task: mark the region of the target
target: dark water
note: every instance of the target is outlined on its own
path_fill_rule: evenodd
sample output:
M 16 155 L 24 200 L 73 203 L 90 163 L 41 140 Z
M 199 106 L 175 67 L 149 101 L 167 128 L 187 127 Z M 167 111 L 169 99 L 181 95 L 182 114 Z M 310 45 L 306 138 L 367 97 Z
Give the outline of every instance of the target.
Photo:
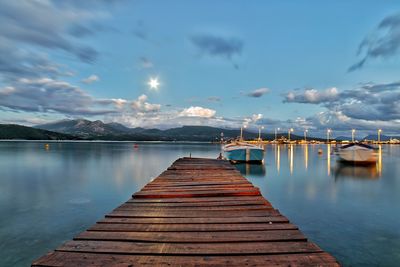
M 178 157 L 187 156 L 216 158 L 221 149 L 219 145 L 206 144 L 140 143 L 137 149 L 131 143 L 53 143 L 47 148 L 41 142 L 0 142 L 0 266 L 29 266 L 32 260 L 55 248 L 65 241 L 87 228 L 124 201 L 132 194 L 165 169 Z M 334 155 L 328 154 L 329 147 L 316 145 L 304 146 L 299 145 L 289 148 L 285 146 L 267 146 L 265 165 L 251 166 L 241 165 L 237 166 L 263 193 L 276 207 L 294 223 L 313 241 L 336 257 L 342 263 L 347 266 L 398 266 L 400 261 L 400 170 L 400 146 L 382 146 L 380 161 L 376 166 L 355 168 L 338 164 Z M 317 148 L 322 148 L 325 152 L 319 156 Z

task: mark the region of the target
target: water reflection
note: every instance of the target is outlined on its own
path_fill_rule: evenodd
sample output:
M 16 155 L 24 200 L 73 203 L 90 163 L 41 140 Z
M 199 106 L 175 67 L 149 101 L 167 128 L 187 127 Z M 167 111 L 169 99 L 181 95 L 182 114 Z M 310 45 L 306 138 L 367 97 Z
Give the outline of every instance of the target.
M 347 164 L 342 162 L 337 162 L 337 164 L 335 168 L 334 169 L 334 174 L 335 180 L 337 180 L 341 178 L 346 178 L 367 179 L 376 179 L 380 177 L 379 171 L 378 170 L 377 165 L 358 166 L 352 165 Z
M 279 174 L 280 168 L 280 145 L 275 145 L 275 159 L 277 171 Z
M 378 171 L 378 175 L 381 176 L 382 174 L 382 145 L 380 144 L 378 148 L 378 161 L 377 165 Z
M 289 165 L 290 172 L 291 176 L 293 174 L 294 164 L 294 151 L 293 144 L 290 144 L 288 147 L 288 151 Z
M 310 163 L 310 159 L 314 158 L 318 155 L 323 157 L 320 159 L 326 159 L 325 167 L 327 176 L 334 175 L 336 178 L 340 176 L 353 176 L 360 177 L 364 176 L 367 178 L 382 176 L 382 145 L 379 145 L 377 149 L 378 159 L 375 165 L 369 166 L 361 166 L 347 165 L 341 162 L 334 163 L 337 159 L 334 153 L 334 150 L 331 144 L 326 144 L 326 150 L 321 147 L 316 151 L 314 146 L 312 145 L 310 152 L 309 145 L 301 145 L 301 146 L 291 144 L 287 145 L 274 145 L 274 159 L 277 173 L 279 173 L 281 168 L 281 150 L 287 148 L 287 162 L 290 175 L 294 175 L 301 170 L 297 167 L 296 169 L 294 161 L 296 156 L 296 149 L 302 149 L 302 155 L 298 155 L 297 157 L 302 157 L 304 168 L 307 172 Z M 249 167 L 251 169 L 245 172 L 246 166 L 240 166 L 244 174 L 252 174 L 253 170 Z M 253 168 L 255 168 L 254 172 L 261 176 L 261 172 L 257 171 L 258 166 Z M 266 155 L 264 163 L 268 165 L 268 158 Z M 262 173 L 266 173 L 264 169 Z M 326 157 L 322 156 L 326 155 Z
M 330 176 L 331 172 L 331 144 L 328 144 L 327 147 L 327 175 Z
M 304 154 L 304 162 L 305 168 L 307 171 L 308 167 L 308 145 L 305 145 L 303 146 L 304 150 L 303 148 Z
M 248 175 L 264 177 L 266 174 L 265 164 L 247 164 L 243 163 L 241 164 L 236 164 L 235 167 L 244 175 Z

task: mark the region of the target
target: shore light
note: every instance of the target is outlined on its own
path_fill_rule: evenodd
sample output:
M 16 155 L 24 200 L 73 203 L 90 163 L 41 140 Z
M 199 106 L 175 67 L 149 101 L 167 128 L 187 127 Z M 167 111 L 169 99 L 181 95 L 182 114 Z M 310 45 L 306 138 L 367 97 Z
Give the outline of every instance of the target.
M 330 141 L 330 139 L 331 129 L 327 129 L 327 143 L 331 142 Z
M 262 127 L 259 127 L 259 133 L 258 140 L 261 141 L 261 130 L 264 129 L 264 126 L 260 126 Z
M 381 137 L 382 129 L 378 129 L 378 143 L 382 142 L 381 141 Z
M 275 139 L 274 139 L 276 142 L 277 138 L 277 131 L 281 130 L 279 129 L 281 128 L 275 128 Z
M 295 130 L 292 128 L 291 127 L 288 131 L 288 137 L 289 143 L 291 139 L 290 138 L 290 134 Z

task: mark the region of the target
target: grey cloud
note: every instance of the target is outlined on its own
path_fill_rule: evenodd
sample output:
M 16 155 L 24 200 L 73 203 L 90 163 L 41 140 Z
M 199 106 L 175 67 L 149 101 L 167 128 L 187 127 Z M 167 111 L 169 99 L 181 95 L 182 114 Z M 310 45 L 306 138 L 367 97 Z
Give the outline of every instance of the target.
M 44 55 L 24 50 L 13 46 L 13 43 L 6 40 L 0 37 L 0 79 L 4 82 L 11 82 L 16 80 L 22 77 L 38 77 L 42 75 L 53 78 L 59 76 L 67 75 L 68 71 L 64 70 L 62 66 L 52 62 Z
M 363 84 L 362 87 L 363 88 L 369 91 L 383 91 L 400 89 L 400 82 L 391 82 L 393 83 L 389 83 L 377 84 L 371 83 Z
M 365 51 L 364 56 L 361 60 L 350 67 L 348 71 L 354 71 L 359 69 L 363 67 L 368 60 L 378 58 L 388 58 L 395 55 L 399 52 L 400 48 L 400 13 L 393 15 L 389 16 L 383 19 L 375 30 L 367 37 L 363 40 L 359 46 L 358 53 L 361 54 Z
M 247 96 L 257 98 L 261 97 L 266 94 L 269 93 L 270 90 L 267 88 L 258 88 L 260 89 L 256 89 L 246 94 Z
M 211 96 L 206 99 L 210 102 L 220 102 L 221 100 L 221 98 L 216 96 Z
M 142 20 L 138 20 L 132 32 L 134 36 L 142 40 L 147 41 L 148 39 L 148 30 L 147 30 L 145 25 L 143 21 Z
M 230 60 L 236 55 L 240 55 L 243 49 L 244 43 L 241 39 L 234 37 L 225 37 L 208 34 L 202 34 L 198 35 L 195 35 L 190 38 L 190 41 L 196 46 L 200 53 L 205 54 L 211 56 L 219 57 Z
M 139 58 L 140 63 L 141 67 L 141 68 L 146 69 L 154 67 L 154 66 L 153 62 L 148 58 L 143 56 Z
M 78 24 L 74 24 L 69 28 L 68 33 L 75 37 L 80 38 L 92 35 L 94 34 L 94 31 L 91 29 L 83 25 Z
M 97 100 L 79 88 L 63 81 L 54 80 L 49 78 L 40 78 L 38 79 L 21 79 L 13 84 L 0 90 L 0 105 L 1 107 L 16 111 L 22 111 L 46 113 L 59 113 L 67 115 L 85 115 L 90 116 L 97 115 L 101 115 L 118 112 L 114 108 L 104 109 L 97 106 Z
M 80 32 L 75 29 L 75 35 L 79 32 L 81 36 L 86 29 L 81 23 L 92 20 L 96 17 L 96 13 L 78 9 L 66 7 L 62 8 L 56 5 L 52 2 L 22 0 L 17 2 L 13 1 L 0 1 L 0 36 L 15 44 L 18 48 L 18 43 L 33 45 L 50 49 L 59 49 L 75 55 L 81 60 L 88 63 L 92 63 L 98 56 L 98 52 L 91 47 L 79 44 L 67 37 L 68 27 L 80 28 Z
M 380 121 L 381 123 L 396 120 L 400 120 L 400 82 L 392 82 L 394 83 L 378 84 L 364 84 L 357 88 L 343 91 L 328 89 L 324 91 L 320 91 L 315 89 L 309 89 L 302 91 L 293 91 L 288 93 L 285 97 L 284 102 L 293 103 L 303 103 L 319 105 L 328 109 L 328 110 L 337 112 L 349 119 L 352 119 L 368 121 Z
M 298 91 L 298 90 L 287 93 L 285 96 L 284 102 L 291 103 L 301 103 L 318 104 L 336 101 L 339 97 L 339 93 L 337 89 L 335 87 L 324 90 L 325 91 L 321 91 L 314 89 L 306 89 L 302 91 Z

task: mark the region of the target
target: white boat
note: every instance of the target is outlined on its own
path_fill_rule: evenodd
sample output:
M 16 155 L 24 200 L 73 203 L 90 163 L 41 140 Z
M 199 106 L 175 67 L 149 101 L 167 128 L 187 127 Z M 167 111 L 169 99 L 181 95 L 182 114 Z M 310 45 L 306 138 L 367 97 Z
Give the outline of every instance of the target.
M 262 162 L 264 157 L 264 150 L 263 148 L 259 146 L 238 141 L 235 141 L 235 142 L 225 145 L 224 149 L 224 153 L 227 159 L 231 161 L 238 162 Z
M 374 148 L 368 145 L 363 144 L 359 143 L 352 143 L 345 145 L 338 148 L 337 154 L 339 157 L 341 161 L 350 163 L 359 164 L 364 164 L 375 163 L 377 160 L 377 154 Z

